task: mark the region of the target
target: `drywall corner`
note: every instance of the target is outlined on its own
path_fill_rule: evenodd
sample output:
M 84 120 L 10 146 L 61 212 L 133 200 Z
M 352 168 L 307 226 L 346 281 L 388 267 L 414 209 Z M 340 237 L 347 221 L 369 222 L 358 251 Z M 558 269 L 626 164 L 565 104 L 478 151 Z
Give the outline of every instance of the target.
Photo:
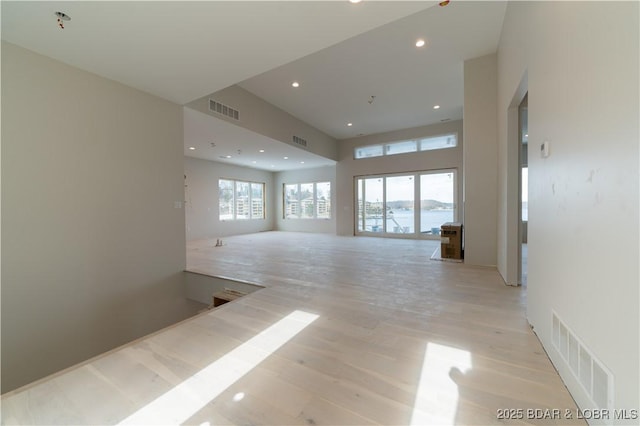
M 497 171 L 498 161 L 497 108 L 497 56 L 492 54 L 464 62 L 464 132 L 465 136 L 463 168 L 464 188 L 464 219 L 465 263 L 476 265 L 495 266 L 497 262 L 497 186 L 498 180 Z

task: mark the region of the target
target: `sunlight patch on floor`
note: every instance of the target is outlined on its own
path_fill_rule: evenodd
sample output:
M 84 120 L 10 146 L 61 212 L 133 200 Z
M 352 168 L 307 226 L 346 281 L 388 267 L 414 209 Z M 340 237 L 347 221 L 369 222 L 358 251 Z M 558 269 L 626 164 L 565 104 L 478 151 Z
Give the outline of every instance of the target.
M 413 412 L 410 425 L 454 425 L 458 403 L 458 387 L 451 377 L 451 373 L 458 370 L 463 374 L 472 369 L 471 355 L 468 351 L 429 342 L 427 346 L 415 399 Z
M 212 363 L 194 375 L 151 402 L 120 422 L 119 425 L 181 424 L 236 382 L 301 331 L 318 318 L 318 315 L 296 310 L 290 314 Z

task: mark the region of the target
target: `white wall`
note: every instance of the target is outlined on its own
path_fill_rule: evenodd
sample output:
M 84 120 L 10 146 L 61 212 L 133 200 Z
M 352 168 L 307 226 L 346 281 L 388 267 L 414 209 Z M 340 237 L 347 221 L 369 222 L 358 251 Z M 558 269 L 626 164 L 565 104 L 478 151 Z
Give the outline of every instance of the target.
M 184 157 L 185 195 L 186 237 L 188 241 L 209 238 L 217 238 L 226 236 L 274 230 L 274 212 L 273 173 L 266 171 L 188 157 Z M 228 221 L 220 222 L 219 217 L 219 205 L 218 182 L 220 178 L 265 183 L 265 219 Z
M 325 233 L 336 234 L 336 216 L 335 212 L 336 200 L 336 168 L 333 166 L 310 169 L 296 170 L 279 172 L 275 174 L 275 182 L 273 192 L 275 199 L 275 206 L 276 226 L 279 231 Z M 283 219 L 283 184 L 306 183 L 312 183 L 314 182 L 331 182 L 331 219 Z
M 174 208 L 174 202 L 183 200 L 183 124 L 180 106 L 3 42 L 2 53 L 2 393 L 10 390 L 185 318 L 196 310 L 185 300 L 184 277 L 185 255 L 184 210 Z
M 500 205 L 504 210 L 507 200 L 506 182 L 513 178 L 507 171 L 507 111 L 524 75 L 528 76 L 529 146 L 529 240 L 527 316 L 580 408 L 594 408 L 592 403 L 552 344 L 552 309 L 613 374 L 615 381 L 615 409 L 638 409 L 640 404 L 639 338 L 640 334 L 639 299 L 639 113 L 639 4 L 635 2 L 509 2 L 498 52 L 500 147 Z M 550 156 L 544 160 L 537 152 L 544 140 L 550 141 Z M 502 214 L 498 225 L 502 236 L 507 234 L 507 219 Z M 505 239 L 500 238 L 501 265 L 506 263 Z
M 497 70 L 496 55 L 492 54 L 464 62 L 464 128 L 465 138 L 464 161 L 464 206 L 465 212 L 464 221 L 465 263 L 475 265 L 497 265 L 497 156 L 498 152 L 497 137 Z
M 186 105 L 188 107 L 232 123 L 273 139 L 333 160 L 337 160 L 337 149 L 336 140 L 317 129 L 300 120 L 238 86 L 234 85 L 208 96 L 201 98 Z M 240 111 L 240 121 L 233 120 L 221 115 L 212 113 L 209 109 L 209 102 L 210 98 L 229 106 Z M 293 142 L 293 135 L 303 138 L 307 141 L 307 146 L 303 148 Z
M 462 121 L 455 121 L 407 129 L 343 140 L 339 142 L 339 161 L 336 168 L 336 193 L 337 199 L 335 208 L 337 221 L 336 226 L 338 235 L 354 235 L 354 177 L 375 174 L 385 174 L 414 171 L 445 169 L 458 169 L 458 200 L 457 205 L 460 210 L 462 195 L 462 159 L 464 142 Z M 458 146 L 450 149 L 428 151 L 354 160 L 354 147 L 451 133 L 455 131 L 458 135 Z M 459 220 L 463 217 L 463 212 L 457 211 Z

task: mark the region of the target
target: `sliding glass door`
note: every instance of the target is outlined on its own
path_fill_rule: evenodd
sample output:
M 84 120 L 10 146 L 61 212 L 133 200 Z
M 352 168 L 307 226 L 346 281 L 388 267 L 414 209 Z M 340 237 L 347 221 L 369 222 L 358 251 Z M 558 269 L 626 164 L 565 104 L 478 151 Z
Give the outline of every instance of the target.
M 443 172 L 439 172 L 424 174 L 420 175 L 420 232 L 424 235 L 440 235 L 440 228 L 443 223 L 455 221 L 455 200 L 454 171 Z
M 386 232 L 397 234 L 413 234 L 415 230 L 414 216 L 415 206 L 414 200 L 415 196 L 414 191 L 414 176 L 411 175 L 407 176 L 400 176 L 386 177 L 386 188 L 385 195 L 386 207 L 385 211 L 386 219 Z
M 384 175 L 369 177 L 357 177 L 355 182 L 356 186 L 356 234 L 367 235 L 392 236 L 412 238 L 437 238 L 440 233 L 440 227 L 443 223 L 456 221 L 455 199 L 456 201 L 455 170 L 427 171 L 405 174 Z
M 362 179 L 362 203 L 360 204 L 362 209 L 361 215 L 362 219 L 361 230 L 369 232 L 384 232 L 383 201 L 383 195 L 384 191 L 383 187 L 384 181 L 382 178 L 373 178 L 369 179 Z

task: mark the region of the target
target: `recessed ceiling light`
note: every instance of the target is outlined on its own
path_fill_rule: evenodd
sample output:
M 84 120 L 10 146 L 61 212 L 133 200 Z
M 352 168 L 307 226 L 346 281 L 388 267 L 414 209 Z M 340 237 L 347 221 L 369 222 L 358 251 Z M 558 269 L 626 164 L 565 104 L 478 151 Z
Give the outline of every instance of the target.
M 434 105 L 433 109 L 438 110 L 436 109 L 440 109 L 440 105 Z
M 286 156 L 284 156 L 284 157 L 282 158 L 286 160 L 290 158 Z
M 304 164 L 305 162 L 304 161 L 300 161 L 300 164 Z
M 418 47 L 422 47 L 425 46 L 426 43 L 424 39 L 418 39 L 415 44 L 417 48 Z
M 192 146 L 188 148 L 190 149 L 188 150 L 195 150 L 196 148 Z
M 260 149 L 259 151 L 260 153 L 264 153 L 266 151 L 264 149 Z
M 224 157 L 228 159 L 231 158 L 233 157 L 230 155 L 227 155 Z
M 350 3 L 355 4 L 359 3 L 363 0 L 349 0 Z
M 352 125 L 353 127 L 353 123 L 349 122 L 348 124 L 347 122 L 347 126 L 351 127 Z
M 299 82 L 295 81 L 292 83 L 292 87 L 297 88 L 300 86 Z

